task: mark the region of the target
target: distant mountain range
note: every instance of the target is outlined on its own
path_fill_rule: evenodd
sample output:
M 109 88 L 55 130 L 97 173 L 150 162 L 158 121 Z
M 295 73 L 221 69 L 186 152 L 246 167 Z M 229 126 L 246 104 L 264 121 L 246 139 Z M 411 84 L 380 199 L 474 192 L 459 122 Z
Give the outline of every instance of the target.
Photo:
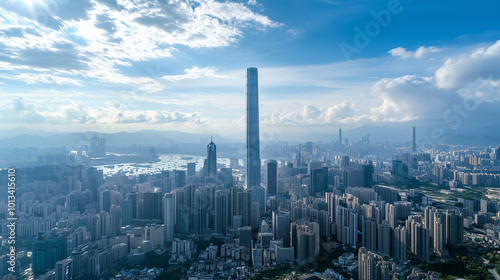
M 64 132 L 35 130 L 21 127 L 12 129 L 0 129 L 0 148 L 29 147 L 47 148 L 64 146 L 72 149 L 86 145 L 90 146 L 90 140 L 94 135 L 106 138 L 106 147 L 124 147 L 136 145 L 162 147 L 180 144 L 208 144 L 211 136 L 216 144 L 229 143 L 244 143 L 244 133 L 230 134 L 228 138 L 215 134 L 190 133 L 177 131 L 146 130 L 135 132 L 102 133 L 96 132 Z M 383 126 L 372 125 L 359 127 L 351 129 L 343 129 L 343 139 L 348 138 L 350 143 L 360 140 L 369 133 L 372 145 L 377 141 L 388 141 L 392 143 L 410 143 L 412 126 L 416 127 L 417 145 L 430 144 L 444 144 L 494 146 L 500 146 L 500 127 L 496 125 L 484 125 L 472 123 L 454 130 L 449 125 L 422 123 L 416 122 L 411 124 L 406 122 L 387 124 Z M 261 141 L 265 142 L 269 140 L 280 141 L 322 141 L 327 142 L 338 141 L 338 127 L 331 126 L 327 131 L 324 127 L 314 131 L 324 131 L 324 133 L 310 133 L 298 132 L 291 129 L 285 129 L 277 134 L 273 134 L 272 138 L 263 136 L 265 132 L 261 131 Z
M 91 137 L 95 136 L 104 137 L 106 141 L 106 146 L 117 147 L 123 147 L 135 145 L 150 146 L 166 146 L 184 143 L 188 143 L 199 144 L 202 140 L 208 144 L 212 136 L 214 142 L 221 143 L 233 142 L 235 141 L 222 137 L 216 133 L 212 135 L 208 134 L 188 133 L 176 131 L 165 131 L 147 130 L 136 132 L 103 133 L 95 132 L 47 132 L 23 128 L 17 128 L 13 129 L 4 129 L 0 130 L 0 147 L 6 148 L 13 147 L 35 147 L 44 148 L 65 146 L 71 148 L 81 147 L 83 145 L 90 146 Z

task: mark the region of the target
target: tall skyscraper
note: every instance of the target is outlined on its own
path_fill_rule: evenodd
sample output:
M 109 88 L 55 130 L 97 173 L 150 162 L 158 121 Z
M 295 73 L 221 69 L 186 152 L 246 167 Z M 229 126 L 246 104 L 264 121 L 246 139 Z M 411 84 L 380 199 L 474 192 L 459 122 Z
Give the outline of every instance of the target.
M 342 145 L 342 130 L 339 126 L 339 145 Z
M 261 165 L 260 154 L 259 131 L 259 114 L 258 91 L 258 73 L 257 68 L 248 68 L 247 71 L 247 133 L 246 137 L 247 149 L 247 157 L 246 188 L 250 189 L 254 186 L 260 186 L 260 177 Z
M 412 132 L 412 152 L 416 152 L 416 131 L 414 126 L 413 125 Z
M 217 173 L 217 163 L 216 150 L 216 146 L 213 142 L 212 139 L 211 141 L 207 146 L 207 170 L 208 176 L 215 176 Z

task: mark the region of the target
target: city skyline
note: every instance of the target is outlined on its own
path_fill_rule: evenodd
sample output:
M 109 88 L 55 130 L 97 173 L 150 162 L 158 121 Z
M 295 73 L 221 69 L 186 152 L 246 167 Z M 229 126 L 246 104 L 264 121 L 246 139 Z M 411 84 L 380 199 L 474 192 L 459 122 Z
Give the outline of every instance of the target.
M 330 133 L 334 138 L 338 126 L 347 130 L 362 127 L 387 127 L 393 131 L 403 127 L 418 126 L 421 139 L 431 140 L 433 131 L 442 130 L 455 137 L 480 135 L 499 139 L 493 128 L 499 124 L 492 116 L 499 105 L 497 64 L 500 60 L 499 24 L 494 13 L 495 3 L 488 9 L 446 1 L 431 7 L 421 2 L 393 1 L 386 3 L 354 3 L 310 0 L 307 5 L 297 1 L 284 5 L 267 1 L 209 2 L 197 1 L 187 4 L 182 1 L 164 5 L 157 3 L 147 6 L 140 2 L 81 1 L 78 6 L 55 0 L 5 1 L 0 6 L 2 17 L 0 92 L 6 101 L 1 107 L 4 128 L 24 127 L 63 131 L 97 131 L 103 133 L 152 129 L 221 134 L 228 138 L 244 138 L 244 68 L 257 66 L 261 74 L 261 133 L 266 140 L 286 138 L 293 134 Z M 443 25 L 442 21 L 454 22 L 455 26 Z M 425 16 L 426 22 L 414 21 Z
M 270 279 L 371 280 L 500 279 L 500 120 L 497 115 L 500 104 L 500 2 L 484 5 L 446 0 L 434 3 L 408 0 L 366 1 L 328 0 L 155 0 L 7 0 L 0 2 L 0 116 L 0 280 L 120 279 L 127 280 L 200 279 Z

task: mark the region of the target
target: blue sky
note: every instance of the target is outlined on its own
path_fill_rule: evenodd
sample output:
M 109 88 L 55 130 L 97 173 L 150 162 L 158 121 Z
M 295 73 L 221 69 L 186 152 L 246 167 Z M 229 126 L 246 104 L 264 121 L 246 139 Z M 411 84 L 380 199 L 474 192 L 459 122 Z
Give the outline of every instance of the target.
M 217 1 L 213 0 L 158 1 L 131 0 L 5 0 L 0 3 L 0 121 L 4 128 L 23 127 L 64 131 L 136 131 L 144 129 L 177 130 L 189 132 L 215 133 L 243 139 L 245 110 L 245 69 L 252 66 L 260 68 L 261 131 L 269 135 L 284 133 L 323 133 L 336 130 L 340 126 L 349 129 L 365 126 L 380 126 L 396 124 L 420 125 L 465 133 L 479 123 L 485 127 L 499 126 L 496 109 L 500 103 L 500 2 L 390 0 L 386 1 L 284 0 Z

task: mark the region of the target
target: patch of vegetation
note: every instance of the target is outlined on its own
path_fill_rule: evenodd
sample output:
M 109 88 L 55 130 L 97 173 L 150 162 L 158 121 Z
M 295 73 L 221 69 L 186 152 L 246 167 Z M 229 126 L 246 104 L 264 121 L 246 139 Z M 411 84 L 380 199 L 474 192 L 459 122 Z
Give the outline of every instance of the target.
M 157 280 L 176 280 L 180 279 L 185 276 L 184 275 L 179 267 L 168 270 L 164 270 L 156 279 Z
M 272 269 L 262 271 L 253 275 L 250 279 L 255 279 L 270 280 L 272 279 L 277 280 L 281 280 L 285 279 L 286 275 L 292 272 L 292 269 L 288 266 L 281 266 L 277 267 L 273 267 Z
M 500 255 L 496 250 L 492 250 L 492 251 L 487 252 L 484 256 L 485 259 L 489 260 L 489 262 L 493 264 L 497 264 L 500 265 Z
M 480 260 L 473 258 L 465 256 L 458 256 L 456 260 L 443 263 L 438 263 L 420 264 L 419 267 L 425 271 L 435 271 L 440 273 L 440 279 L 449 279 L 464 278 L 468 280 L 479 280 L 484 279 L 489 280 L 493 280 L 492 276 L 488 271 L 482 264 Z
M 471 200 L 476 199 L 487 199 L 486 194 L 487 194 L 487 190 L 485 187 L 475 186 L 474 187 L 470 187 L 465 190 L 466 191 L 460 192 L 454 192 L 450 197 L 454 199 L 458 199 L 459 198 Z

